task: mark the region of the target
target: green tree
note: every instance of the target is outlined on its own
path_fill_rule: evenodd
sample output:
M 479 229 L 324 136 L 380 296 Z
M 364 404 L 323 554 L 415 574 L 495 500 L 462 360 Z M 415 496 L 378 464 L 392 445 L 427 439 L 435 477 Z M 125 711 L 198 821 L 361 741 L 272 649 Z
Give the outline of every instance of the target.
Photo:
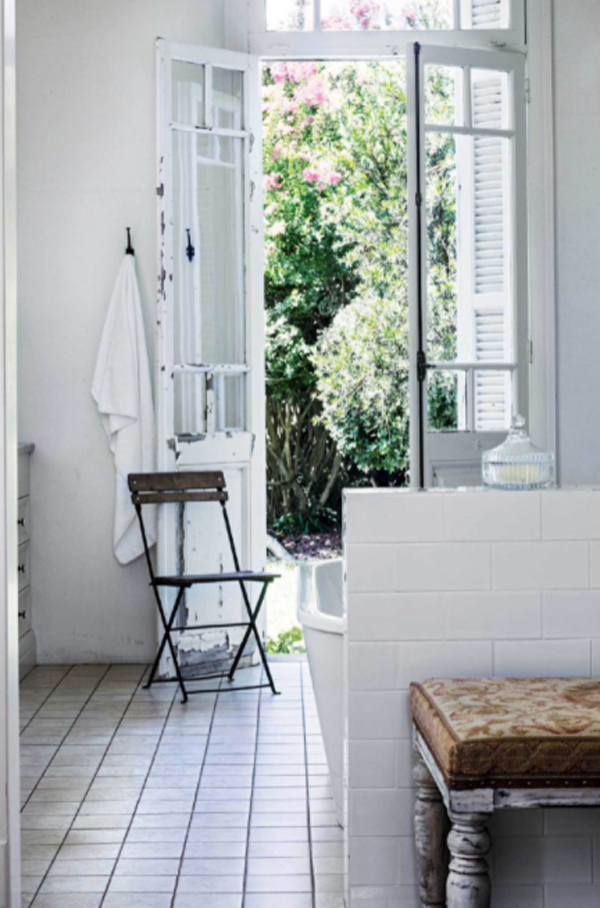
M 336 502 L 340 482 L 361 474 L 375 482 L 405 482 L 408 466 L 407 317 L 408 234 L 406 82 L 404 65 L 398 62 L 317 64 L 309 63 L 275 63 L 264 70 L 266 230 L 267 386 L 270 520 L 295 511 L 304 525 L 317 525 L 324 509 Z M 431 139 L 427 150 L 430 310 L 430 354 L 441 358 L 453 351 L 455 318 L 455 173 L 451 137 L 439 134 Z M 452 101 L 452 87 L 442 73 L 434 73 L 429 97 L 442 117 Z M 453 390 L 443 386 L 437 416 L 443 423 Z M 357 380 L 362 372 L 369 381 Z

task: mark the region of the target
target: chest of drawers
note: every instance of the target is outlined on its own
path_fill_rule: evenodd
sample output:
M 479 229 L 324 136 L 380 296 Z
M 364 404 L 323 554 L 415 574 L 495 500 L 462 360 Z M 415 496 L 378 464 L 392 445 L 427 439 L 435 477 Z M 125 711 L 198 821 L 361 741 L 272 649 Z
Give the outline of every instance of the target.
M 32 611 L 33 603 L 31 581 L 31 555 L 30 550 L 31 528 L 30 466 L 34 446 L 30 444 L 19 444 L 18 461 L 18 577 L 19 592 L 18 605 L 19 629 L 19 656 L 21 677 L 36 664 L 37 650 Z

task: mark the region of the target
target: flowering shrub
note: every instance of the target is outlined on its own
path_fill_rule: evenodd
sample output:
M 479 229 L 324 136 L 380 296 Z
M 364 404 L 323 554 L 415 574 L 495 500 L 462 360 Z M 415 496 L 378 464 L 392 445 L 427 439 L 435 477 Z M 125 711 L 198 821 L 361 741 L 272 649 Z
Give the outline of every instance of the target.
M 268 449 L 270 520 L 291 512 L 316 513 L 339 502 L 339 484 L 366 481 L 404 483 L 408 470 L 407 297 L 408 238 L 406 88 L 403 63 L 284 63 L 264 67 L 264 167 L 265 171 Z M 429 134 L 427 150 L 430 311 L 430 354 L 437 359 L 452 357 L 455 341 L 455 177 L 452 135 Z M 444 109 L 451 101 L 452 88 L 439 73 L 430 102 Z M 376 2 L 352 0 L 353 15 L 375 14 Z M 434 410 L 441 415 L 452 411 L 452 390 L 440 385 L 443 405 Z

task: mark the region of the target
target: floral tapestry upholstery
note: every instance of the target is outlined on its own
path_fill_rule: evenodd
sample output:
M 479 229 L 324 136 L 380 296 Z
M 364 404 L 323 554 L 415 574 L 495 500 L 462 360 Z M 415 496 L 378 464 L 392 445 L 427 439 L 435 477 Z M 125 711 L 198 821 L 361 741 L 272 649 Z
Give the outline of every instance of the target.
M 513 679 L 482 678 L 478 679 L 434 679 L 411 685 L 411 704 L 414 723 L 432 753 L 450 789 L 466 789 L 480 787 L 600 787 L 600 679 L 557 679 L 553 678 Z

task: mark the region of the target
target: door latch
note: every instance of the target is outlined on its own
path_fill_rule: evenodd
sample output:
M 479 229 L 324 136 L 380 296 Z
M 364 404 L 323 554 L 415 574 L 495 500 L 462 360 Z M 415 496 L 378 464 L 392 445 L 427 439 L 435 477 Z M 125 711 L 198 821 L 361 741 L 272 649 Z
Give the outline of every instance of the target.
M 186 255 L 189 261 L 192 262 L 195 256 L 195 248 L 192 243 L 191 236 L 191 230 L 186 228 L 187 237 L 188 241 L 186 249 Z

